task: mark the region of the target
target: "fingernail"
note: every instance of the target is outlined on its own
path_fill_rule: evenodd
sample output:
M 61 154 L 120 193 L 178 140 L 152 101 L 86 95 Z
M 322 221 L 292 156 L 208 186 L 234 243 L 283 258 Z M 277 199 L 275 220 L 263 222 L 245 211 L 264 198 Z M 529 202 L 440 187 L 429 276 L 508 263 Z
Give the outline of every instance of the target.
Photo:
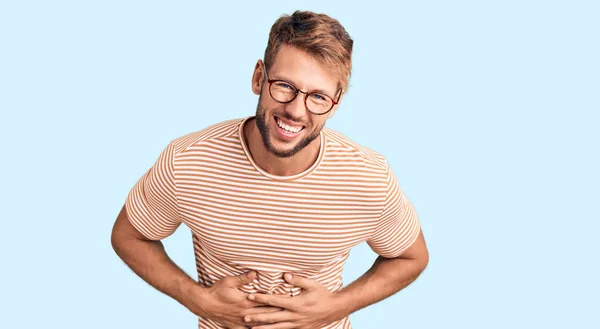
M 248 298 L 250 300 L 254 300 L 255 298 L 255 296 L 253 295 L 249 295 Z
M 291 274 L 287 273 L 286 272 L 285 277 L 287 280 L 291 280 L 293 277 Z
M 245 322 L 251 322 L 251 318 L 249 317 L 245 317 L 244 321 L 245 319 Z

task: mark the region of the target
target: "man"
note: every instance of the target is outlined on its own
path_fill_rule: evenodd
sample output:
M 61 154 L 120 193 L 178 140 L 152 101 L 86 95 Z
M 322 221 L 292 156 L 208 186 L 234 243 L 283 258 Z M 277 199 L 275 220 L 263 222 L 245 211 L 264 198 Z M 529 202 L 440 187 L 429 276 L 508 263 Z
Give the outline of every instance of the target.
M 252 90 L 259 98 L 255 117 L 227 121 L 175 139 L 163 151 L 156 162 L 131 190 L 114 226 L 111 241 L 117 254 L 145 281 L 178 301 L 199 317 L 199 328 L 268 329 L 291 328 L 351 328 L 348 315 L 395 293 L 414 281 L 427 265 L 428 253 L 415 211 L 403 192 L 384 157 L 369 149 L 359 146 L 337 132 L 324 128 L 326 120 L 337 111 L 347 86 L 351 68 L 352 40 L 339 22 L 325 15 L 298 11 L 292 15 L 281 17 L 272 27 L 264 59 L 257 62 L 252 79 Z M 173 263 L 166 254 L 160 240 L 172 234 L 182 222 L 192 230 L 199 281 L 193 280 Z M 350 285 L 342 287 L 342 270 L 351 248 L 365 241 L 379 255 L 372 268 Z

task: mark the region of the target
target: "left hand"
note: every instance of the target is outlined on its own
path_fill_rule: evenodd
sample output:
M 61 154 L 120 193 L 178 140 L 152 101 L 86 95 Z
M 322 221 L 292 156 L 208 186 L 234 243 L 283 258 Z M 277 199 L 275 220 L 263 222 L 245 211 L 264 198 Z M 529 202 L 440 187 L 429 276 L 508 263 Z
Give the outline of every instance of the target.
M 338 309 L 339 297 L 332 293 L 323 285 L 316 281 L 287 273 L 284 276 L 285 281 L 295 286 L 303 288 L 302 293 L 297 296 L 291 297 L 262 294 L 249 294 L 247 299 L 266 305 L 283 308 L 283 310 L 277 312 L 248 315 L 244 317 L 244 321 L 248 323 L 269 323 L 269 324 L 251 327 L 254 329 L 282 329 L 297 328 L 301 329 L 316 328 L 334 321 L 342 319 L 345 315 Z

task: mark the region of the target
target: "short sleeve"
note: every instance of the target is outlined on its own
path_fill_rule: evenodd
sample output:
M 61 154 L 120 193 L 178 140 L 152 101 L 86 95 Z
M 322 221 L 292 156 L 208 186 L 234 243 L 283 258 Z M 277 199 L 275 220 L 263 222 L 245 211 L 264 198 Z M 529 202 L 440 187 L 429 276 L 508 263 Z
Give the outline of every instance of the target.
M 125 202 L 128 217 L 133 226 L 147 238 L 153 240 L 160 240 L 165 238 L 172 234 L 181 223 L 177 209 L 176 187 L 173 167 L 174 153 L 173 143 L 170 143 L 161 153 L 159 157 L 154 164 L 136 183 L 130 191 Z
M 372 250 L 382 257 L 389 258 L 399 257 L 416 239 L 420 232 L 420 225 L 418 216 L 411 203 L 403 192 L 397 180 L 390 167 L 388 165 L 387 174 L 387 191 L 385 205 L 375 231 L 371 237 L 367 241 Z

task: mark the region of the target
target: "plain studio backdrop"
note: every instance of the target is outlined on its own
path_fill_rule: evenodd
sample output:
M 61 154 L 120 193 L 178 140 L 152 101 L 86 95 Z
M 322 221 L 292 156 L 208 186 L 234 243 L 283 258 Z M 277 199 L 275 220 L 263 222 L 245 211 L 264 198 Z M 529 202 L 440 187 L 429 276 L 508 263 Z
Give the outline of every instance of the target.
M 447 1 L 391 2 L 307 1 L 301 2 L 103 1 L 4 1 L 0 3 L 1 219 L 1 328 L 196 328 L 196 318 L 178 303 L 153 289 L 131 272 L 111 249 L 110 229 L 129 191 L 172 139 L 221 121 L 255 114 L 257 98 L 249 89 L 253 66 L 263 55 L 271 25 L 282 14 L 303 9 L 326 13 L 340 21 L 355 40 L 351 86 L 338 112 L 326 125 L 387 156 L 405 192 L 419 213 L 431 257 L 428 268 L 415 283 L 393 297 L 351 315 L 354 328 L 600 328 L 598 295 L 599 209 L 600 7 L 597 1 Z M 196 278 L 190 230 L 183 226 L 164 242 L 170 256 L 189 274 Z M 344 271 L 344 283 L 350 283 L 369 268 L 376 256 L 365 243 L 353 250 Z

